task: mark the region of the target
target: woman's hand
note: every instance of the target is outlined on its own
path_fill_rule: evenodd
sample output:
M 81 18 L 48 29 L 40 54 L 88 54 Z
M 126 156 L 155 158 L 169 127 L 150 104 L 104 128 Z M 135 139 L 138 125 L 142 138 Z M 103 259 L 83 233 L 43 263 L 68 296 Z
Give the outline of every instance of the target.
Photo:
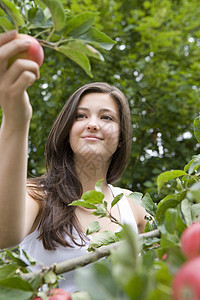
M 30 60 L 26 59 L 18 59 L 15 61 L 8 67 L 9 61 L 13 56 L 19 52 L 26 50 L 30 45 L 30 41 L 25 39 L 15 39 L 17 32 L 15 31 L 9 31 L 11 32 L 4 33 L 0 35 L 0 103 L 0 107 L 2 108 L 3 116 L 3 121 L 12 128 L 19 129 L 21 128 L 30 121 L 32 114 L 32 108 L 30 104 L 28 95 L 26 89 L 33 84 L 36 79 L 39 78 L 39 68 L 38 64 Z

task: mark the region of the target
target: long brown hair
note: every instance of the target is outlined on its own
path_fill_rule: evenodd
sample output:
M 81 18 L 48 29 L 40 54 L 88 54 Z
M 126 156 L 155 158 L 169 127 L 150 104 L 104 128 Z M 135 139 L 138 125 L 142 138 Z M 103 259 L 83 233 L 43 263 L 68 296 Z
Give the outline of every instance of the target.
M 132 128 L 130 118 L 130 112 L 128 102 L 125 96 L 119 89 L 104 82 L 96 82 L 87 84 L 75 91 L 66 103 L 56 120 L 49 134 L 46 144 L 45 152 L 46 156 L 46 172 L 43 176 L 29 180 L 29 192 L 34 199 L 38 201 L 42 201 L 42 208 L 39 226 L 40 233 L 39 238 L 43 240 L 44 249 L 53 250 L 59 245 L 72 247 L 72 244 L 66 240 L 66 234 L 74 244 L 79 245 L 74 234 L 74 228 L 81 240 L 81 245 L 84 245 L 84 235 L 81 230 L 80 226 L 75 214 L 75 206 L 67 206 L 73 201 L 81 198 L 82 194 L 82 186 L 76 174 L 73 158 L 73 153 L 69 143 L 69 133 L 75 119 L 79 103 L 83 96 L 89 93 L 106 93 L 113 97 L 118 105 L 120 117 L 120 134 L 119 145 L 112 157 L 107 174 L 107 183 L 113 183 L 121 176 L 128 161 L 130 150 L 132 134 Z

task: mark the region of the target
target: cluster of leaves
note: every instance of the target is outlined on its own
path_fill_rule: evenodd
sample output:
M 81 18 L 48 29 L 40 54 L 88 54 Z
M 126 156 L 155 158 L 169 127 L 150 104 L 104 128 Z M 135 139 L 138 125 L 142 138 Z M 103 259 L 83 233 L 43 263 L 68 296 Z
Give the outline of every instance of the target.
M 90 62 L 89 58 L 93 57 L 102 61 L 104 60 L 103 55 L 95 48 L 109 50 L 114 46 L 115 42 L 105 34 L 93 26 L 98 13 L 90 12 L 85 12 L 75 15 L 71 15 L 70 10 L 63 7 L 61 0 L 53 0 L 22 1 L 14 0 L 16 1 L 0 0 L 0 27 L 5 31 L 16 29 L 20 32 L 26 33 L 38 38 L 42 46 L 50 48 L 63 54 L 80 66 L 90 77 L 93 77 L 91 70 Z

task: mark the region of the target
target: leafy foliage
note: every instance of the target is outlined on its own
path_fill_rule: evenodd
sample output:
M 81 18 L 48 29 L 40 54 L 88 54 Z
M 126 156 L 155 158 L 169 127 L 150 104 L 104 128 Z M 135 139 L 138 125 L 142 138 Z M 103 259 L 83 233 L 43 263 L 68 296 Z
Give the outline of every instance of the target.
M 70 14 L 69 9 L 65 10 L 60 0 L 55 0 L 51 1 L 47 0 L 41 0 L 42 6 L 41 8 L 37 1 L 15 1 L 11 2 L 6 0 L 2 0 L 0 10 L 1 15 L 0 24 L 3 30 L 17 29 L 21 32 L 29 34 L 37 37 L 42 45 L 62 53 L 82 67 L 87 74 L 92 77 L 90 62 L 88 57 L 92 56 L 98 59 L 102 60 L 102 54 L 97 50 L 94 47 L 110 50 L 113 46 L 115 42 L 105 34 L 94 27 L 93 25 L 96 15 L 95 13 L 84 12 L 74 16 Z M 41 32 L 40 29 L 44 29 Z

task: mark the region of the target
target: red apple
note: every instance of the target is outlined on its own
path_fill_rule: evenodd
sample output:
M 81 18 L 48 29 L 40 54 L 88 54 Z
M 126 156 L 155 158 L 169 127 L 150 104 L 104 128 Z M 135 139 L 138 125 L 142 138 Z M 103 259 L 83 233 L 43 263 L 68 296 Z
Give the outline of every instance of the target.
M 56 289 L 53 289 L 48 292 L 47 293 L 48 298 L 46 299 L 51 300 L 72 300 L 70 294 L 68 293 L 64 290 L 59 288 L 54 288 Z M 37 297 L 33 299 L 36 300 L 42 299 L 43 298 Z
M 23 34 L 17 34 L 16 39 L 24 39 L 32 41 L 28 49 L 25 51 L 20 52 L 13 56 L 9 61 L 9 65 L 11 65 L 16 59 L 20 58 L 25 59 L 29 59 L 35 61 L 40 66 L 42 65 L 44 58 L 44 52 L 42 47 L 38 41 L 33 37 L 29 35 Z
M 190 259 L 200 255 L 200 222 L 197 222 L 190 225 L 190 226 L 186 228 L 181 237 L 181 247 L 182 251 L 188 259 Z
M 188 261 L 184 264 L 181 267 L 175 275 L 172 284 L 173 300 L 199 300 L 200 298 L 200 256 L 195 258 Z

